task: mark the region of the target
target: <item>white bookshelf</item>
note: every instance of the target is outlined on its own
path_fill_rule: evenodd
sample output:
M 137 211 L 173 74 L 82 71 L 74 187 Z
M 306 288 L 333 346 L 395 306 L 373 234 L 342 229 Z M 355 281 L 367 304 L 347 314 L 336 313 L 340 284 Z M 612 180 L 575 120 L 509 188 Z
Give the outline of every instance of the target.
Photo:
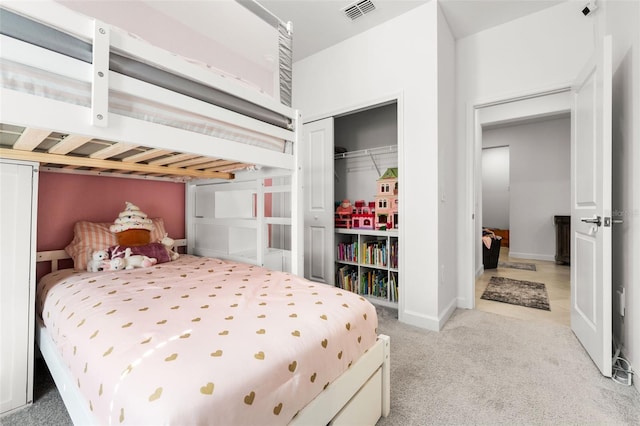
M 398 282 L 398 230 L 385 231 L 368 229 L 357 229 L 335 228 L 335 240 L 336 286 L 359 294 L 377 304 L 393 307 L 397 307 Z

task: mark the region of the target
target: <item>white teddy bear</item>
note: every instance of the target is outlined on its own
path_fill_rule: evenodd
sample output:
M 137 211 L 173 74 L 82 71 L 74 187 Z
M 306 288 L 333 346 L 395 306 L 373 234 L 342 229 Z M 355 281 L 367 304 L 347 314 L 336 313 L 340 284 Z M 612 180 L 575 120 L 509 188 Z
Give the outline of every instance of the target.
M 110 270 L 116 271 L 120 270 L 125 269 L 126 265 L 124 259 L 122 258 L 114 258 L 110 260 Z
M 92 272 L 97 272 L 102 271 L 106 269 L 110 269 L 109 266 L 109 256 L 106 250 L 93 251 L 91 258 L 87 264 L 87 271 Z

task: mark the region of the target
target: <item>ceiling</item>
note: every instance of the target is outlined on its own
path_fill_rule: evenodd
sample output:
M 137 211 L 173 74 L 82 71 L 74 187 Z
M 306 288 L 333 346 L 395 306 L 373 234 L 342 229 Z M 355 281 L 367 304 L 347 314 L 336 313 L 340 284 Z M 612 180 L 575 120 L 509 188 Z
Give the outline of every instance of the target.
M 342 11 L 347 6 L 353 4 L 354 0 L 257 0 L 282 20 L 293 22 L 294 34 L 294 60 L 299 60 L 411 10 L 426 3 L 431 0 L 371 0 L 376 9 L 353 21 L 346 17 Z M 440 5 L 456 39 L 464 37 L 561 3 L 568 0 L 439 0 Z
M 274 59 L 277 55 L 274 31 L 234 0 L 56 0 L 83 13 L 100 18 L 127 30 L 142 35 L 151 42 L 166 41 L 159 38 L 179 40 L 181 31 L 188 30 L 224 46 L 236 54 L 262 67 L 274 67 Z M 349 19 L 343 12 L 345 8 L 362 0 L 256 0 L 284 22 L 292 21 L 294 38 L 294 62 L 318 52 L 433 0 L 364 0 L 373 3 L 374 10 L 354 20 Z M 458 39 L 564 2 L 578 0 L 438 0 L 454 36 Z M 165 18 L 159 20 L 151 15 L 155 13 Z M 185 56 L 197 58 L 192 51 Z M 156 31 L 161 35 L 155 36 L 148 31 Z M 169 49 L 175 51 L 176 45 Z

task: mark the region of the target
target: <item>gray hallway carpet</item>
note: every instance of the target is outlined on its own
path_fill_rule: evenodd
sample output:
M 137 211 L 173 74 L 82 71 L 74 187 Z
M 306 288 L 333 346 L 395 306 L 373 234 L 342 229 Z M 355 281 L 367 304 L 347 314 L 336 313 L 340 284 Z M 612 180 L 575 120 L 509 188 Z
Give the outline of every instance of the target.
M 640 395 L 634 387 L 623 386 L 601 375 L 569 328 L 557 325 L 538 324 L 474 310 L 457 310 L 441 332 L 432 332 L 397 322 L 397 310 L 379 307 L 379 332 L 391 336 L 391 415 L 377 422 L 380 426 L 437 425 L 640 425 Z M 70 420 L 44 364 L 36 364 L 35 402 L 32 406 L 0 419 L 1 425 L 70 425 Z

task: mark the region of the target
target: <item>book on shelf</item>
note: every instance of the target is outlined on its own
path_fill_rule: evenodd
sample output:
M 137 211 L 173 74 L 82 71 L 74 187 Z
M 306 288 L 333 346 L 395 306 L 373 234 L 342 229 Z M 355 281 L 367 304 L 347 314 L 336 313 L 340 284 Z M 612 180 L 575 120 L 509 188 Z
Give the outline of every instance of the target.
M 390 243 L 390 253 L 389 266 L 394 269 L 398 269 L 398 241 L 393 239 Z
M 382 270 L 368 270 L 361 274 L 360 285 L 360 294 L 387 299 L 388 291 L 388 283 L 387 272 Z
M 338 261 L 346 261 L 356 263 L 358 262 L 358 245 L 357 240 L 353 242 L 342 242 L 338 244 L 337 249 L 337 257 Z
M 397 278 L 397 274 L 392 272 L 390 275 L 389 284 L 389 289 L 390 301 L 393 302 L 398 302 L 398 289 Z
M 361 252 L 362 263 L 369 265 L 373 265 L 377 266 L 386 267 L 387 265 L 387 248 L 386 241 L 375 241 L 371 242 L 363 242 Z
M 360 294 L 358 291 L 358 272 L 356 267 L 349 265 L 345 265 L 337 269 L 336 275 L 336 285 L 342 289 Z

